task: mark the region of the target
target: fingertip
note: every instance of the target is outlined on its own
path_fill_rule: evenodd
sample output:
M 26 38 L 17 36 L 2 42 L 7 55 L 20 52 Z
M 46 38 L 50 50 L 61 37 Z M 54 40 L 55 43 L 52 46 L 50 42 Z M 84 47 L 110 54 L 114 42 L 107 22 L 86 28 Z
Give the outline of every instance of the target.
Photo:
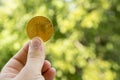
M 52 72 L 55 78 L 56 73 L 56 69 L 52 67 L 51 70 L 51 74 Z
M 53 80 L 56 74 L 56 72 L 55 68 L 50 68 L 47 72 L 42 75 L 45 77 L 45 80 Z
M 45 50 L 44 45 L 42 39 L 38 38 L 40 37 L 36 37 L 34 38 L 30 41 L 28 55 L 31 57 L 45 57 Z
M 49 69 L 51 68 L 51 63 L 47 60 L 45 60 L 44 63 L 42 70 L 42 73 L 44 73 Z
M 35 37 L 31 39 L 34 40 L 38 40 L 43 43 L 43 40 L 39 37 Z

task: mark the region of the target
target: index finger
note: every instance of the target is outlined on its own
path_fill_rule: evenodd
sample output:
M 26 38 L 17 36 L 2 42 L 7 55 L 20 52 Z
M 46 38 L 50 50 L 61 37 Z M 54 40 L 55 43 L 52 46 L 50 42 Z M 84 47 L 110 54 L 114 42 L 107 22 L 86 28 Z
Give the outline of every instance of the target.
M 12 73 L 16 73 L 15 74 L 19 72 L 24 66 L 26 62 L 27 58 L 28 51 L 29 43 L 30 42 L 27 43 L 23 46 L 24 47 L 19 50 L 21 51 L 18 51 L 16 55 L 12 57 L 4 67 L 1 72 L 2 73 L 8 73 L 12 71 Z

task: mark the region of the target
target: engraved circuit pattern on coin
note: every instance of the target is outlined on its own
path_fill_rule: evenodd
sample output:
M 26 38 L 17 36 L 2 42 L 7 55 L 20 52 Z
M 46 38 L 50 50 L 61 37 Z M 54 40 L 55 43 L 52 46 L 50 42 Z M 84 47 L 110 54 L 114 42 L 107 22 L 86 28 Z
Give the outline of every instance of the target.
M 30 39 L 32 39 L 34 37 L 38 37 L 42 38 L 44 42 L 48 40 L 52 35 L 54 31 L 53 26 L 49 19 L 45 18 L 47 17 L 39 16 L 35 16 L 37 17 L 34 17 L 28 22 L 27 27 L 27 34 Z

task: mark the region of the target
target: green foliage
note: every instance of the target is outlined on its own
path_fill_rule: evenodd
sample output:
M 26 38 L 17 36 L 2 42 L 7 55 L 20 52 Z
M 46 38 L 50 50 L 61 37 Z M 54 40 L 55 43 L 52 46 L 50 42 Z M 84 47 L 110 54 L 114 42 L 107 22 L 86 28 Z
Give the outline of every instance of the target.
M 35 16 L 41 15 L 50 18 L 53 23 L 55 31 L 54 35 L 51 40 L 45 43 L 46 53 L 47 59 L 51 61 L 52 65 L 56 68 L 57 72 L 56 79 L 54 80 L 119 80 L 120 78 L 120 23 L 120 1 L 118 0 L 28 0 L 0 0 L 0 70 L 8 60 L 24 45 L 24 43 L 28 41 L 28 38 L 26 34 L 26 25 L 29 19 L 30 19 Z

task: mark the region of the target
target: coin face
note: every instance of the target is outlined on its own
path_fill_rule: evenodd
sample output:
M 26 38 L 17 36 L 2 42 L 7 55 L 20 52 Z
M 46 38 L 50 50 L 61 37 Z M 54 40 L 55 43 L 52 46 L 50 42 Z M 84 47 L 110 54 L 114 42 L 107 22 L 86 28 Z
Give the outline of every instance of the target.
M 48 40 L 48 38 L 49 40 L 52 35 L 54 31 L 53 26 L 49 19 L 45 17 L 41 16 L 37 16 L 35 17 L 34 17 L 28 22 L 26 30 L 27 30 L 27 34 L 30 39 L 32 39 L 34 37 L 38 37 L 42 38 L 44 42 Z

